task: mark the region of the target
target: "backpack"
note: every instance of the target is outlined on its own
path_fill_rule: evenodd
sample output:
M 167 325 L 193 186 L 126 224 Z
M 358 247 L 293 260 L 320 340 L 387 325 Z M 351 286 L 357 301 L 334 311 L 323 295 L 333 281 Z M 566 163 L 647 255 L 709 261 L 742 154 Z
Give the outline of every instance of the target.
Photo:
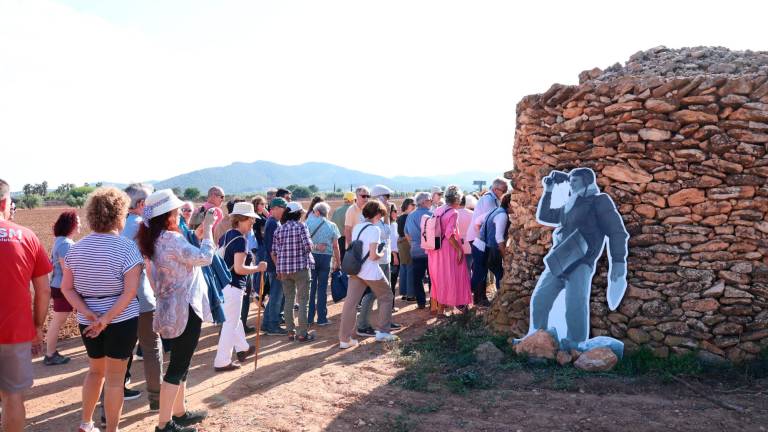
M 364 251 L 365 246 L 360 239 L 360 237 L 363 231 L 373 225 L 369 223 L 361 229 L 355 240 L 351 242 L 349 247 L 346 249 L 341 268 L 343 272 L 349 275 L 357 275 L 360 271 L 369 254 Z
M 438 216 L 433 214 L 432 216 L 424 214 L 421 218 L 421 248 L 425 250 L 438 250 L 441 248 L 442 238 L 442 230 L 440 218 L 442 215 Z
M 217 249 L 216 254 L 223 260 L 225 259 L 226 251 L 230 244 L 234 241 L 238 239 L 242 238 L 247 241 L 244 236 L 240 235 L 242 236 L 236 236 L 233 238 L 228 242 L 222 246 L 221 246 Z M 231 267 L 228 268 L 231 272 L 234 269 Z

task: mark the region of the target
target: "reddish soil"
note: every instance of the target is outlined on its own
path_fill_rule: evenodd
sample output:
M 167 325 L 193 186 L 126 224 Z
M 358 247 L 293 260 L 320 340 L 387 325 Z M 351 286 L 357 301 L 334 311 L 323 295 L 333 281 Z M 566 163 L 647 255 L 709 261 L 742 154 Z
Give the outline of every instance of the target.
M 337 348 L 336 335 L 341 304 L 330 305 L 329 312 L 333 325 L 318 329 L 318 340 L 305 344 L 290 342 L 281 337 L 263 336 L 258 370 L 254 373 L 252 362 L 239 371 L 215 374 L 212 365 L 217 339 L 217 328 L 205 326 L 189 377 L 189 405 L 194 408 L 207 408 L 211 416 L 201 424 L 201 431 L 474 431 L 608 431 L 623 430 L 640 431 L 763 430 L 768 423 L 768 395 L 750 390 L 741 393 L 713 394 L 720 399 L 750 410 L 745 414 L 723 409 L 679 386 L 635 379 L 608 378 L 597 376 L 579 380 L 571 391 L 551 390 L 534 371 L 500 371 L 493 389 L 473 391 L 465 395 L 453 394 L 442 388 L 428 393 L 408 391 L 388 382 L 402 370 L 387 346 L 369 341 L 354 349 L 342 351 Z M 27 399 L 29 429 L 41 432 L 69 431 L 79 422 L 80 388 L 87 365 L 84 349 L 79 339 L 73 338 L 63 342 L 63 353 L 74 358 L 68 365 L 46 368 L 38 359 L 35 363 L 36 382 Z M 146 399 L 125 402 L 121 431 L 150 431 L 157 416 L 148 412 Z M 416 310 L 413 304 L 402 305 L 395 319 L 407 326 L 400 334 L 407 342 L 435 323 L 428 312 Z M 142 362 L 133 365 L 134 388 L 143 389 Z
M 305 344 L 290 342 L 280 337 L 262 336 L 258 371 L 254 372 L 252 363 L 239 371 L 215 374 L 212 366 L 217 340 L 217 327 L 206 325 L 190 371 L 188 401 L 191 408 L 208 408 L 210 415 L 200 426 L 201 431 L 614 431 L 699 431 L 703 430 L 742 431 L 765 431 L 768 424 L 768 387 L 764 381 L 742 389 L 712 384 L 710 394 L 716 398 L 746 409 L 745 413 L 724 409 L 679 385 L 661 384 L 656 380 L 593 376 L 578 379 L 568 391 L 552 390 L 534 370 L 504 370 L 496 373 L 493 388 L 456 395 L 441 387 L 426 393 L 410 391 L 389 383 L 402 369 L 388 346 L 369 341 L 354 349 L 341 351 L 336 347 L 340 304 L 328 306 L 332 326 L 318 328 L 318 340 Z M 37 358 L 34 363 L 36 382 L 27 395 L 28 431 L 57 432 L 74 430 L 79 420 L 81 386 L 87 366 L 85 352 L 79 337 L 61 341 L 60 351 L 73 359 L 68 365 L 47 367 Z M 394 317 L 406 326 L 400 333 L 405 342 L 411 340 L 436 323 L 429 313 L 397 300 L 401 309 Z M 157 414 L 149 413 L 144 395 L 140 399 L 126 402 L 121 423 L 121 431 L 151 431 Z M 48 248 L 53 241 L 49 232 L 52 221 L 61 209 L 20 210 L 16 221 L 34 229 Z M 133 388 L 143 389 L 143 370 L 141 361 L 133 365 Z

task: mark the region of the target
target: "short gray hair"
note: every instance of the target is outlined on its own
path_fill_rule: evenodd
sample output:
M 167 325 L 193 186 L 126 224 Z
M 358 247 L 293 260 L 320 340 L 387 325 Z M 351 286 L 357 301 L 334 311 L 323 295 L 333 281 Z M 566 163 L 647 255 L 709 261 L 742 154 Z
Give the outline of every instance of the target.
M 321 216 L 326 217 L 330 211 L 330 207 L 328 203 L 324 202 L 317 202 L 313 208 L 313 210 L 317 211 Z
M 427 192 L 418 192 L 415 196 L 414 198 L 417 205 L 420 206 L 426 201 L 431 199 L 431 194 Z
M 446 203 L 450 205 L 459 203 L 461 200 L 463 194 L 461 190 L 457 185 L 451 185 L 446 188 L 445 193 L 445 199 Z
M 358 195 L 362 192 L 364 192 L 370 194 L 370 191 L 368 187 L 364 185 L 361 185 L 357 187 L 355 191 L 356 195 Z
M 146 198 L 154 192 L 154 188 L 151 184 L 137 183 L 133 183 L 126 187 L 124 191 L 129 197 L 131 201 L 130 202 L 129 209 L 136 209 L 140 202 L 146 200 Z
M 507 180 L 499 177 L 499 178 L 494 179 L 492 183 L 492 187 L 499 187 L 504 186 L 508 191 L 509 187 L 509 184 Z

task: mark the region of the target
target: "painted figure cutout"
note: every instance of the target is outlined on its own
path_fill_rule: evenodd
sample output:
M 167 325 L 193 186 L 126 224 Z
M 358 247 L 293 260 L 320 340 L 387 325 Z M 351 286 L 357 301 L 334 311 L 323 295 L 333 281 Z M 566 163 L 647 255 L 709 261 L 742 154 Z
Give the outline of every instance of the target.
M 609 277 L 607 296 L 609 308 L 615 310 L 623 298 L 626 287 L 628 235 L 616 206 L 607 194 L 601 193 L 595 181 L 595 174 L 590 168 L 576 168 L 568 173 L 553 171 L 543 179 L 544 193 L 538 204 L 537 219 L 540 224 L 555 227 L 552 248 L 544 259 L 546 267 L 532 293 L 529 335 L 539 329 L 548 330 L 552 324 L 550 318 L 564 317 L 565 333 L 561 327 L 558 333 L 567 335 L 566 339 L 560 341 L 562 349 L 575 348 L 584 348 L 588 341 L 590 324 L 589 313 L 591 282 L 595 272 L 596 263 L 608 243 Z M 601 337 L 602 344 L 624 346 L 620 341 Z M 558 201 L 558 190 L 563 194 Z M 563 290 L 565 294 L 556 302 Z

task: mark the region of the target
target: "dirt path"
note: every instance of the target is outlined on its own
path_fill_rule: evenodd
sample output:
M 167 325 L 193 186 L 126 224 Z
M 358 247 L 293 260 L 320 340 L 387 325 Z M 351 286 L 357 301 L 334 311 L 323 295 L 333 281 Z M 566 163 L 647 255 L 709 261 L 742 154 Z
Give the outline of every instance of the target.
M 445 391 L 426 393 L 407 391 L 388 382 L 401 370 L 384 345 L 369 341 L 354 350 L 339 351 L 335 342 L 341 304 L 329 306 L 329 315 L 334 325 L 318 329 L 318 340 L 308 344 L 291 343 L 281 337 L 263 337 L 258 373 L 252 373 L 252 363 L 240 371 L 214 375 L 212 366 L 217 338 L 217 328 L 205 326 L 189 377 L 190 391 L 188 397 L 190 407 L 209 409 L 210 416 L 201 426 L 200 431 L 442 431 L 663 431 L 739 430 L 766 431 L 768 399 L 765 394 L 751 395 L 730 394 L 727 401 L 749 409 L 747 415 L 725 410 L 677 386 L 613 378 L 590 377 L 571 391 L 548 390 L 539 385 L 541 378 L 528 371 L 503 372 L 493 389 L 458 395 Z M 79 338 L 63 342 L 63 353 L 74 358 L 67 366 L 47 367 L 35 362 L 36 382 L 27 399 L 29 431 L 60 432 L 74 429 L 79 421 L 81 385 L 86 366 L 85 353 Z M 121 431 L 152 431 L 157 415 L 148 412 L 145 396 L 138 400 L 126 402 Z M 414 305 L 403 304 L 395 319 L 406 326 L 400 334 L 407 341 L 434 323 L 427 312 L 416 310 Z M 133 366 L 134 387 L 143 389 L 143 370 L 141 361 Z

